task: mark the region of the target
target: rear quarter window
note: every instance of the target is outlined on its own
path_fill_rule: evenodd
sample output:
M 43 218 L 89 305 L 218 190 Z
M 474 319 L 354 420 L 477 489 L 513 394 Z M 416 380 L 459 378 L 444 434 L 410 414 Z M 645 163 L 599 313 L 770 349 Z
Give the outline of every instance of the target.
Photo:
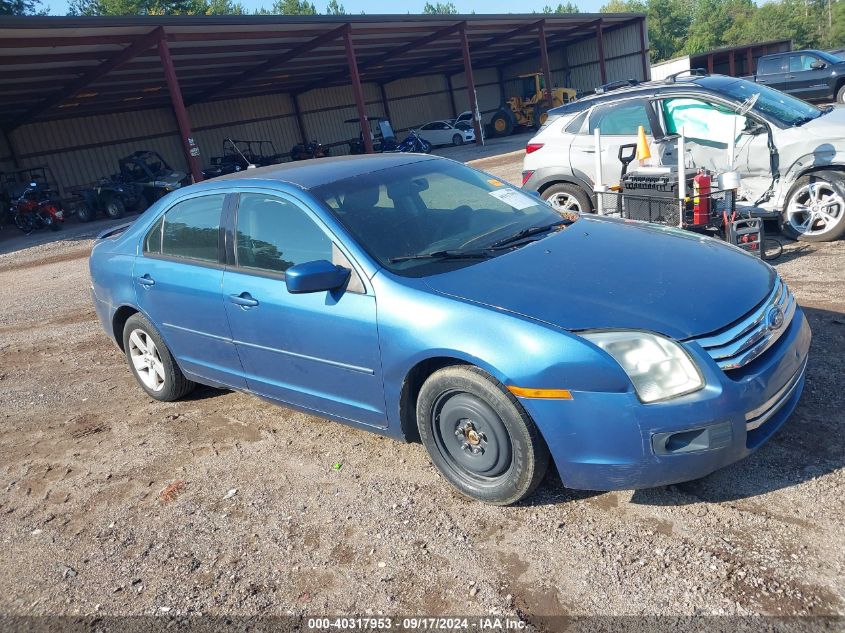
M 784 65 L 785 57 L 776 57 L 774 58 L 763 58 L 759 60 L 757 74 L 763 75 L 780 73 L 784 71 Z

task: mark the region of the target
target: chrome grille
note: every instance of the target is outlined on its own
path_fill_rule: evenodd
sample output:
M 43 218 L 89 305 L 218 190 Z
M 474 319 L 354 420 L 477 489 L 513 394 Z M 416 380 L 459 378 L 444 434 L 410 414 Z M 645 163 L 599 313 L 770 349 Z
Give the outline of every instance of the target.
M 749 363 L 762 354 L 778 340 L 788 328 L 794 315 L 796 307 L 795 298 L 784 282 L 778 277 L 773 289 L 764 302 L 739 322 L 723 331 L 710 335 L 692 339 L 704 348 L 723 370 L 727 370 L 739 368 Z M 781 324 L 776 327 L 770 321 L 776 314 L 775 309 L 780 309 L 783 318 Z

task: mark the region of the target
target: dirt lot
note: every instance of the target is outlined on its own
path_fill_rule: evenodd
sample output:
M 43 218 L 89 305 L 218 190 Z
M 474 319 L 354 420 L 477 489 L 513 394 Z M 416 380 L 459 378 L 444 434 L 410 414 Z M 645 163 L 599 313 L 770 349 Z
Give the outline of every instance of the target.
M 813 246 L 791 243 L 777 265 L 807 311 L 814 333 L 806 391 L 798 410 L 781 432 L 751 458 L 697 482 L 659 489 L 598 494 L 568 491 L 551 475 L 528 504 L 510 508 L 490 507 L 458 497 L 433 469 L 420 445 L 407 445 L 271 405 L 239 393 L 202 389 L 185 401 L 168 405 L 152 401 L 136 386 L 122 356 L 99 329 L 88 296 L 87 255 L 92 241 L 84 236 L 0 254 L 0 614 L 402 614 L 512 614 L 548 631 L 561 628 L 542 616 L 604 614 L 700 614 L 845 615 L 845 354 L 845 242 Z M 519 171 L 519 159 L 487 159 L 481 166 L 509 179 Z

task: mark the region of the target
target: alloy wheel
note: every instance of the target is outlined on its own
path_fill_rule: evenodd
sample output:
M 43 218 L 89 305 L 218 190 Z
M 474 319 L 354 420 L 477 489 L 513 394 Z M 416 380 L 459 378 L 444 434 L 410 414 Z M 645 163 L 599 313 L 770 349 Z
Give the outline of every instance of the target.
M 845 200 L 833 187 L 830 183 L 822 181 L 809 183 L 794 193 L 787 204 L 787 222 L 794 231 L 802 235 L 821 235 L 834 229 L 845 218 Z
M 131 360 L 139 378 L 146 387 L 153 391 L 161 391 L 165 385 L 165 370 L 160 355 L 152 338 L 144 330 L 134 329 L 129 337 L 129 348 Z
M 551 195 L 547 200 L 550 206 L 559 212 L 572 213 L 581 213 L 583 210 L 576 197 L 571 194 L 564 192 L 559 192 Z

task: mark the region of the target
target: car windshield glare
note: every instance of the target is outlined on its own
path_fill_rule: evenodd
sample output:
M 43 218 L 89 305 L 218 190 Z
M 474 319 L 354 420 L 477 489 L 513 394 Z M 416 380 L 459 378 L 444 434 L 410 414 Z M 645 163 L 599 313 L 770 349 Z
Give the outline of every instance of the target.
M 727 85 L 723 89 L 726 94 L 740 102 L 744 102 L 758 93 L 759 96 L 751 109 L 769 118 L 773 118 L 787 126 L 795 126 L 816 118 L 823 113 L 820 109 L 802 100 L 766 86 L 743 80 L 738 80 Z
M 477 263 L 483 258 L 455 256 L 463 252 L 474 255 L 526 229 L 560 223 L 562 217 L 543 201 L 489 175 L 450 161 L 422 160 L 386 170 L 382 170 L 329 184 L 313 190 L 362 247 L 383 266 L 400 275 L 419 277 Z M 409 258 L 445 251 L 452 256 L 439 258 Z M 508 251 L 502 248 L 488 254 L 494 256 Z M 531 231 L 534 240 L 542 235 Z

